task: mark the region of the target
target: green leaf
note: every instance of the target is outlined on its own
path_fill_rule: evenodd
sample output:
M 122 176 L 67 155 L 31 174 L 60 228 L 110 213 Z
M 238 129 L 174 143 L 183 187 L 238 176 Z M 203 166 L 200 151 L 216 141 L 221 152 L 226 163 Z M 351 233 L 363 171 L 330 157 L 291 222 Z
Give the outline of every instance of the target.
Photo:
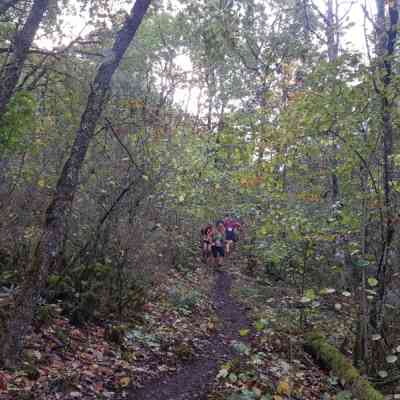
M 229 376 L 229 380 L 233 383 L 234 383 L 238 381 L 238 378 L 236 374 L 232 373 L 230 373 Z
M 316 295 L 314 289 L 309 289 L 305 291 L 304 296 L 305 297 L 309 299 L 311 301 L 315 300 L 317 296 Z
M 234 341 L 232 344 L 232 347 L 237 351 L 242 354 L 250 355 L 250 349 L 245 343 L 241 342 Z
M 360 259 L 361 260 L 358 260 L 354 263 L 356 267 L 362 268 L 366 268 L 370 265 L 369 264 L 368 260 L 364 260 Z
M 262 319 L 255 322 L 255 327 L 258 332 L 260 332 L 264 330 L 266 326 L 266 324 L 265 320 Z
M 373 287 L 377 285 L 378 284 L 378 280 L 372 277 L 371 277 L 367 279 L 369 286 Z
M 336 400 L 350 400 L 352 399 L 352 395 L 351 392 L 347 391 L 340 391 L 336 396 Z

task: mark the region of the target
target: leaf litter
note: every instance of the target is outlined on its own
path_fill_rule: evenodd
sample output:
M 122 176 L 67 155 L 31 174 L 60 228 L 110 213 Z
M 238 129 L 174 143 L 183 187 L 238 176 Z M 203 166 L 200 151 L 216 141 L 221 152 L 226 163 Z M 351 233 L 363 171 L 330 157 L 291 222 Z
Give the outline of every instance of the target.
M 285 312 L 283 317 L 290 326 L 294 306 L 302 303 L 297 295 L 287 291 L 260 304 L 252 301 L 252 296 L 243 296 L 243 287 L 251 291 L 257 281 L 241 273 L 240 259 L 225 266 L 229 272 L 214 274 L 204 267 L 188 274 L 172 272 L 163 280 L 145 307 L 142 323 L 127 324 L 123 343 L 118 345 L 107 340 L 105 323 L 77 328 L 59 314 L 45 327 L 27 337 L 27 348 L 22 368 L 14 371 L 0 370 L 0 400 L 23 399 L 68 400 L 73 399 L 118 399 L 153 400 L 184 399 L 235 400 L 334 399 L 340 389 L 333 378 L 318 367 L 308 354 L 302 352 L 301 335 L 282 323 L 282 306 Z M 350 297 L 328 292 L 333 313 L 339 297 Z M 240 299 L 242 304 L 237 303 L 234 299 Z

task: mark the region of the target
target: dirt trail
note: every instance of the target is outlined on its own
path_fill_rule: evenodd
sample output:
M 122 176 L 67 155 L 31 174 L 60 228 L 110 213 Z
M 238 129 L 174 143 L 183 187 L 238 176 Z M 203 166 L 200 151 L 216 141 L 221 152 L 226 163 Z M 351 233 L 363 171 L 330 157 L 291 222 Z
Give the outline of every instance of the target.
M 249 328 L 250 324 L 246 316 L 245 310 L 238 304 L 233 299 L 230 295 L 230 291 L 232 278 L 228 272 L 222 271 L 217 273 L 215 286 L 213 292 L 213 302 L 216 308 L 217 315 L 221 321 L 222 327 L 212 336 L 202 355 L 192 362 L 181 365 L 173 376 L 166 376 L 156 381 L 151 382 L 144 387 L 131 393 L 130 399 L 141 400 L 183 400 L 190 399 L 207 400 L 208 387 L 212 384 L 218 371 L 218 365 L 225 360 L 232 358 L 236 354 L 230 343 L 233 339 L 243 341 L 239 334 L 239 330 L 245 328 Z

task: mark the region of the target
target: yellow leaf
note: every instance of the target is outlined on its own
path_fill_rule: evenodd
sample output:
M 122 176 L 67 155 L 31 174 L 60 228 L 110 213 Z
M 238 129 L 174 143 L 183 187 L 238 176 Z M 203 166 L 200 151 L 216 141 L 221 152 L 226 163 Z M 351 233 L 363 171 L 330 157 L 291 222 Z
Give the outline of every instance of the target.
M 273 400 L 283 400 L 283 398 L 281 396 L 275 395 L 273 396 Z
M 121 378 L 119 382 L 122 387 L 126 387 L 128 386 L 130 382 L 130 378 L 128 377 L 124 377 L 122 378 Z
M 210 331 L 214 331 L 215 329 L 215 324 L 213 322 L 209 321 L 207 325 L 207 326 Z
M 291 391 L 288 377 L 284 377 L 286 378 L 282 378 L 280 382 L 278 384 L 276 392 L 280 395 L 285 395 L 289 396 Z

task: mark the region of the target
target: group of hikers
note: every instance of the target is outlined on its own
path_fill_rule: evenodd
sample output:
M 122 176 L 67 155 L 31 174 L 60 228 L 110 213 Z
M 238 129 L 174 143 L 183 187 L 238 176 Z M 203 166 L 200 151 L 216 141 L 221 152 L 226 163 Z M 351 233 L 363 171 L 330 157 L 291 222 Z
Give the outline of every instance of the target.
M 213 263 L 215 267 L 220 267 L 223 263 L 224 257 L 230 255 L 239 237 L 239 233 L 241 229 L 241 225 L 237 219 L 227 216 L 222 220 L 218 220 L 214 225 L 210 224 L 201 229 L 202 243 L 202 255 L 204 263 Z

